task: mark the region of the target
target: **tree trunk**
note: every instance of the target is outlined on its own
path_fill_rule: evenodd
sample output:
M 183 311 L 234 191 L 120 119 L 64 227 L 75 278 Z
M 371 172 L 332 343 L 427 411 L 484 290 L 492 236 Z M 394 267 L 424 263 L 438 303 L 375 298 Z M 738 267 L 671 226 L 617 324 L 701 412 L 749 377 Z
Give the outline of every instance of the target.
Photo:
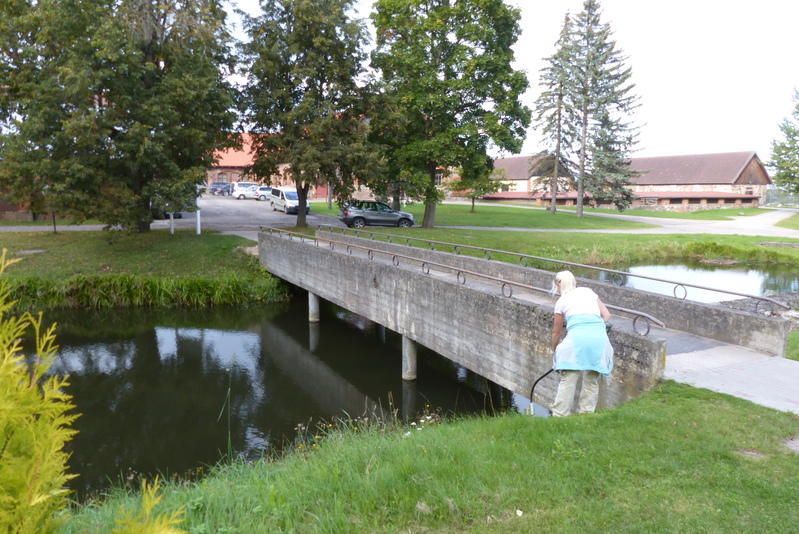
M 296 226 L 300 228 L 307 228 L 306 206 L 308 205 L 308 193 L 310 189 L 310 183 L 297 183 L 296 188 L 298 195 L 297 221 Z
M 577 206 L 576 214 L 578 218 L 582 218 L 583 214 L 584 181 L 585 177 L 585 165 L 587 145 L 587 133 L 588 113 L 587 106 L 585 103 L 583 107 L 580 148 L 579 164 L 578 179 L 578 186 L 576 206 Z
M 425 197 L 425 210 L 422 227 L 425 228 L 434 228 L 435 220 L 435 213 L 437 201 L 437 193 L 435 181 L 437 166 L 435 162 L 428 162 L 428 169 L 430 180 Z

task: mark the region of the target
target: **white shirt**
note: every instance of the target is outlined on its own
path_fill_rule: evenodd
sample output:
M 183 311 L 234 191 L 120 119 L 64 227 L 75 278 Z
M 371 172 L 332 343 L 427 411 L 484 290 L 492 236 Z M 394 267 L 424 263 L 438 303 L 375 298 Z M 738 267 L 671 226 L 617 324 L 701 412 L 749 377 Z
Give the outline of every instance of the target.
M 560 297 L 555 305 L 554 312 L 562 314 L 565 319 L 573 315 L 586 314 L 601 316 L 601 313 L 598 302 L 598 296 L 590 288 L 584 287 L 578 287 L 569 291 Z

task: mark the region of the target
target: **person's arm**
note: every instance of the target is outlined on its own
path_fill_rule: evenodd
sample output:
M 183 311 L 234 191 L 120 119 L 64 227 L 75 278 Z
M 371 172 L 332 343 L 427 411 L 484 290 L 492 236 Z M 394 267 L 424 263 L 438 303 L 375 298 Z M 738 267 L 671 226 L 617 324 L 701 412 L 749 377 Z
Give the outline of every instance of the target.
M 560 341 L 563 325 L 563 315 L 559 313 L 554 313 L 554 320 L 552 332 L 552 347 L 553 353 Z
M 610 321 L 611 315 L 609 311 L 602 301 L 599 298 L 597 299 L 600 311 L 601 318 L 606 322 Z

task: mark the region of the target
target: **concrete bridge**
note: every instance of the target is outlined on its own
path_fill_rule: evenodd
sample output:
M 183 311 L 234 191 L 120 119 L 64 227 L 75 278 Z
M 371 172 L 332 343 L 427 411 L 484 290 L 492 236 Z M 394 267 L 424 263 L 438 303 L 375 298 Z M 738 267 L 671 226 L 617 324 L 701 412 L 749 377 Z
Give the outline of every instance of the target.
M 323 298 L 403 335 L 403 379 L 412 380 L 416 377 L 416 344 L 421 344 L 497 384 L 527 398 L 533 382 L 551 368 L 550 336 L 555 298 L 547 292 L 554 273 L 505 262 L 459 254 L 456 246 L 452 252 L 416 247 L 406 243 L 382 241 L 317 229 L 315 238 L 273 229 L 259 233 L 259 256 L 261 264 L 273 274 L 309 292 L 309 321 L 318 321 L 319 298 Z M 696 348 L 715 346 L 722 343 L 745 347 L 774 356 L 783 356 L 790 322 L 778 317 L 768 317 L 712 305 L 701 304 L 594 281 L 580 280 L 579 284 L 593 288 L 611 308 L 613 329 L 609 334 L 616 353 L 613 374 L 601 385 L 599 406 L 612 407 L 650 391 L 664 374 L 667 351 L 684 352 L 685 346 Z M 558 384 L 553 374 L 536 386 L 536 403 L 550 407 Z M 669 328 L 652 326 L 658 319 Z

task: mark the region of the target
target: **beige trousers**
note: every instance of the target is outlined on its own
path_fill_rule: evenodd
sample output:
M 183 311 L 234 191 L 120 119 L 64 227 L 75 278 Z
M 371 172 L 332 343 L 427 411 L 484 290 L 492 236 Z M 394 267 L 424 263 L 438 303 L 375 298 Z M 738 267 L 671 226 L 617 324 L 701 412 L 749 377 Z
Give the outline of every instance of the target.
M 581 373 L 584 373 L 582 386 L 579 399 L 579 407 L 580 413 L 594 413 L 598 399 L 599 387 L 599 373 L 595 371 L 560 370 L 561 379 L 552 411 L 553 417 L 562 417 L 570 414 L 572 410 L 575 394 L 576 385 Z

